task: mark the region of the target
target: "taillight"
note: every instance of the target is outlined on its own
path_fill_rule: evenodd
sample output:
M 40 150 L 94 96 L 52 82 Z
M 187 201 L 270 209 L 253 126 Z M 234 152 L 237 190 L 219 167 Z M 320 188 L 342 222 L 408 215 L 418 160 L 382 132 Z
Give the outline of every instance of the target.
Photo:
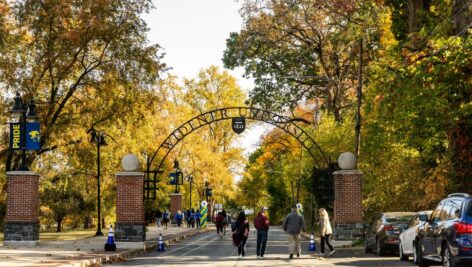
M 385 231 L 393 231 L 394 230 L 393 226 L 389 225 L 385 225 L 384 228 Z
M 471 234 L 472 232 L 472 224 L 465 223 L 461 222 L 458 222 L 454 224 L 455 229 L 457 234 Z

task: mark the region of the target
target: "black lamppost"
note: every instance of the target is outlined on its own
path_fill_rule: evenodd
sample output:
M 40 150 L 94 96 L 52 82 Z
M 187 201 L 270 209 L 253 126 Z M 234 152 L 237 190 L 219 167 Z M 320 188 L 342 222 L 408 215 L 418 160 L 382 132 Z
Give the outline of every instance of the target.
M 95 235 L 96 236 L 103 236 L 103 234 L 101 230 L 101 207 L 100 186 L 100 147 L 103 146 L 107 145 L 105 141 L 105 133 L 92 129 L 90 133 L 91 133 L 91 142 L 97 144 L 97 200 L 98 216 L 97 231 Z
M 210 220 L 213 221 L 213 208 L 211 200 L 212 194 L 212 189 L 208 182 L 206 180 L 205 185 L 205 194 L 207 203 L 209 203 L 209 212 L 211 212 L 210 216 Z
M 26 101 L 23 100 L 20 93 L 17 91 L 14 101 L 14 105 L 10 112 L 12 116 L 12 120 L 10 124 L 10 150 L 22 150 L 22 154 L 21 163 L 17 170 L 29 171 L 28 165 L 26 162 L 26 150 L 35 150 L 39 149 L 39 125 L 33 136 L 30 137 L 30 139 L 38 143 L 34 148 L 27 148 L 27 124 L 29 123 L 36 122 L 37 118 L 35 111 L 35 104 L 33 99 L 29 101 L 26 108 Z M 33 131 L 29 132 L 32 133 Z
M 180 169 L 178 160 L 176 158 L 174 161 L 175 179 L 175 192 L 173 193 L 179 193 L 179 189 L 180 179 L 182 175 L 182 173 Z M 182 182 L 183 184 L 183 181 Z
M 206 180 L 205 184 L 205 188 L 204 186 L 206 199 L 207 203 L 209 201 L 209 197 L 213 196 L 212 195 L 212 189 L 208 182 Z

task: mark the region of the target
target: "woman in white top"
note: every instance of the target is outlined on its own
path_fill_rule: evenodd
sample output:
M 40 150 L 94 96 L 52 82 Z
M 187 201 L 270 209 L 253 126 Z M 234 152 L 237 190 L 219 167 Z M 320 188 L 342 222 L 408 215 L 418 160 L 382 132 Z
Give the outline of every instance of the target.
M 321 254 L 325 254 L 325 241 L 330 250 L 329 256 L 334 255 L 335 251 L 333 247 L 329 242 L 330 236 L 332 233 L 332 229 L 327 211 L 323 208 L 319 208 L 320 223 L 319 221 L 320 228 L 321 246 Z

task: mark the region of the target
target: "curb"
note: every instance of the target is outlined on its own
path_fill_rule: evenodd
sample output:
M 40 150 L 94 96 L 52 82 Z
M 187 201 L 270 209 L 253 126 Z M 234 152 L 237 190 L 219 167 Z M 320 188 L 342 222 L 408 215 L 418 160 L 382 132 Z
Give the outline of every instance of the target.
M 128 250 L 113 254 L 103 255 L 99 255 L 95 258 L 83 260 L 73 263 L 69 263 L 70 266 L 77 267 L 83 267 L 100 266 L 105 263 L 110 263 L 124 261 L 136 255 L 145 253 L 153 251 L 157 248 L 158 238 L 154 238 L 145 241 L 145 245 L 144 249 L 134 249 Z M 168 245 L 185 239 L 196 235 L 208 232 L 214 229 L 210 228 L 207 228 L 199 231 L 189 233 L 182 235 L 177 235 L 165 240 L 164 239 L 164 244 Z

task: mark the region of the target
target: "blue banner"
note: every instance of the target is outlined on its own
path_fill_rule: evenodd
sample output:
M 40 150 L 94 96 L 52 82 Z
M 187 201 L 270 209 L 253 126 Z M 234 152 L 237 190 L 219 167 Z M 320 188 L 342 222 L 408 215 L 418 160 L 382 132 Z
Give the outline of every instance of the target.
M 40 148 L 40 123 L 38 122 L 27 122 L 26 125 L 26 136 L 25 149 L 28 150 L 39 150 Z
M 176 183 L 176 173 L 170 173 L 169 175 L 170 181 L 170 185 L 175 185 Z
M 22 148 L 22 128 L 20 123 L 10 123 L 10 149 L 15 150 L 21 150 Z

